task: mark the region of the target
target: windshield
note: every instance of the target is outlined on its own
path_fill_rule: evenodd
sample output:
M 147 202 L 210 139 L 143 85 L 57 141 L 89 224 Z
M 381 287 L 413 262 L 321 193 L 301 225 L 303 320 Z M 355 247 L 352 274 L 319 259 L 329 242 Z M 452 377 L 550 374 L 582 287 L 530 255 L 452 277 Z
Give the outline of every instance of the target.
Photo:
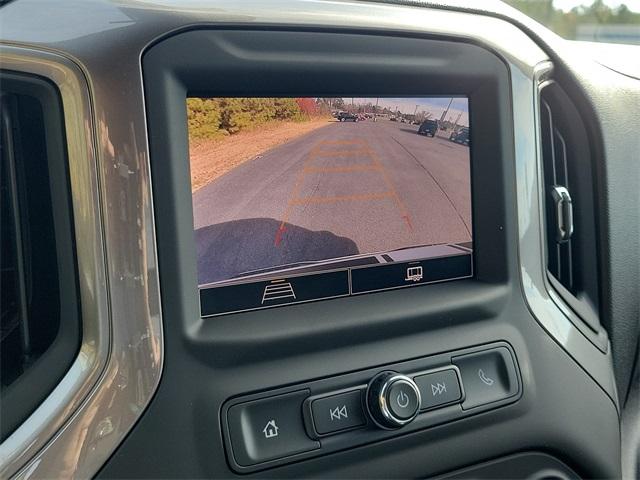
M 506 0 L 506 2 L 547 27 L 566 39 L 584 41 L 630 44 L 640 45 L 640 0 L 627 0 L 623 2 L 615 0 L 520 0 Z

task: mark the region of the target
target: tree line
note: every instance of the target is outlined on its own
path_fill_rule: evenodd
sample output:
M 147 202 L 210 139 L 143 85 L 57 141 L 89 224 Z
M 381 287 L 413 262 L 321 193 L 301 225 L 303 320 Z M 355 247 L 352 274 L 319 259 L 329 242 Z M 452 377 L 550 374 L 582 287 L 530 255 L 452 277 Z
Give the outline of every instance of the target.
M 577 31 L 579 25 L 640 25 L 640 13 L 633 12 L 624 3 L 613 9 L 605 4 L 603 0 L 594 0 L 591 5 L 575 7 L 569 11 L 565 12 L 553 6 L 553 0 L 506 0 L 506 2 L 544 25 L 562 37 L 575 40 Z
M 187 102 L 187 112 L 189 132 L 190 137 L 194 139 L 209 139 L 234 134 L 245 129 L 257 126 L 272 121 L 305 121 L 320 113 L 314 100 L 306 98 L 188 98 Z

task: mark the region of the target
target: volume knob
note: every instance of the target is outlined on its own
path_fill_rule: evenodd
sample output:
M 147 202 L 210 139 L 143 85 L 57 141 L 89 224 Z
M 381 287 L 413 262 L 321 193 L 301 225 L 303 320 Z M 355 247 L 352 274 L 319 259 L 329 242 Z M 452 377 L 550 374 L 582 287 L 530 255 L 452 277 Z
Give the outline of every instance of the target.
M 385 371 L 375 376 L 369 383 L 366 394 L 368 411 L 373 421 L 380 427 L 386 429 L 392 429 L 399 428 L 411 422 L 417 415 L 420 409 L 421 399 L 418 387 L 411 378 L 393 371 Z

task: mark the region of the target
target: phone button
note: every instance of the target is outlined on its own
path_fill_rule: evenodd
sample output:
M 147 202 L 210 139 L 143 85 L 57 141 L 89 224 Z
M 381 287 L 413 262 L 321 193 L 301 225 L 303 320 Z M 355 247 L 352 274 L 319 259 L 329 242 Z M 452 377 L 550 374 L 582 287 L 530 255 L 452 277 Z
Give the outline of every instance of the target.
M 508 398 L 518 393 L 518 378 L 514 361 L 510 352 L 505 346 L 452 358 L 452 363 L 459 368 L 466 396 L 461 408 L 466 410 Z

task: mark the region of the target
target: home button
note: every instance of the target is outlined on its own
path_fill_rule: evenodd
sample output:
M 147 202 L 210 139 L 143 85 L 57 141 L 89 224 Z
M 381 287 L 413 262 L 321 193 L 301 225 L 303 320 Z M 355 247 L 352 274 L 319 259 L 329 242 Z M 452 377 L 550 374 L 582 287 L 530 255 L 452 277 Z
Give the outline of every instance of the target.
M 241 466 L 249 466 L 301 453 L 319 448 L 320 444 L 316 441 L 311 440 L 307 435 L 304 427 L 302 413 L 302 405 L 309 392 L 305 390 L 234 405 L 228 409 L 228 423 L 230 439 L 235 460 Z

